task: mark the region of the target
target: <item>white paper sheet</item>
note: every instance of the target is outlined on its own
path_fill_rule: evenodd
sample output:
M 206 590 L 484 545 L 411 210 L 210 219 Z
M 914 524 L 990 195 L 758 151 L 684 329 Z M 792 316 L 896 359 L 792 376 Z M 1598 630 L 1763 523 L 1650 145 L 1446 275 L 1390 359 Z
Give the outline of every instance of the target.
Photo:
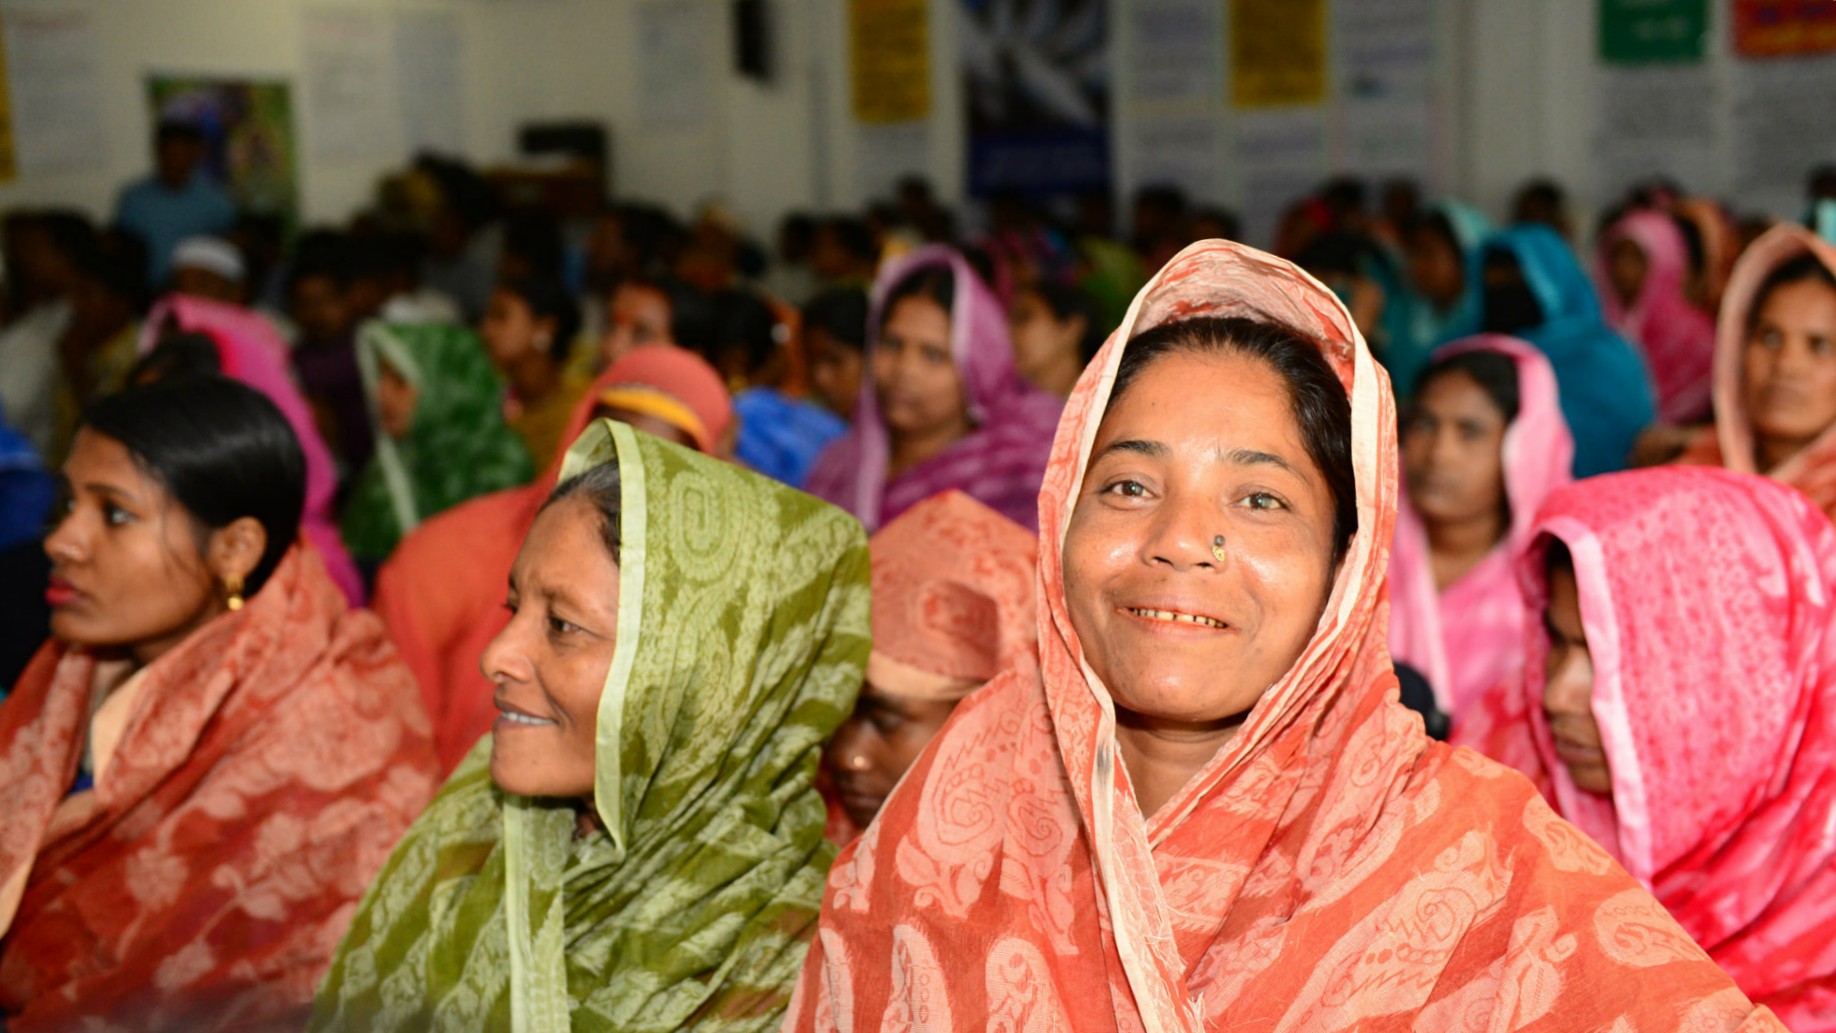
M 303 84 L 309 148 L 315 159 L 333 161 L 396 157 L 402 149 L 400 111 L 392 65 L 390 25 L 381 12 L 341 8 L 309 8 L 303 11 Z
M 862 124 L 856 128 L 856 180 L 862 199 L 869 200 L 890 198 L 899 179 L 907 175 L 928 175 L 930 168 L 930 135 L 928 122 L 904 122 L 878 125 Z
M 463 40 L 457 18 L 451 11 L 399 11 L 394 25 L 394 52 L 405 142 L 410 149 L 427 149 L 446 154 L 464 153 L 465 143 L 462 66 Z
M 638 107 L 646 129 L 693 133 L 703 129 L 710 118 L 713 98 L 710 84 L 723 79 L 717 56 L 727 39 L 721 19 L 724 6 L 704 0 L 650 0 L 635 7 Z
M 5 58 L 17 167 L 23 174 L 46 173 L 101 166 L 107 158 L 107 142 L 101 114 L 99 48 L 88 14 L 80 12 L 6 11 L 0 21 L 4 29 Z
M 1240 115 L 1237 120 L 1234 151 L 1241 210 L 1246 240 L 1261 247 L 1271 244 L 1282 213 L 1291 203 L 1315 189 L 1327 171 L 1327 141 L 1322 113 L 1316 109 L 1289 113 Z

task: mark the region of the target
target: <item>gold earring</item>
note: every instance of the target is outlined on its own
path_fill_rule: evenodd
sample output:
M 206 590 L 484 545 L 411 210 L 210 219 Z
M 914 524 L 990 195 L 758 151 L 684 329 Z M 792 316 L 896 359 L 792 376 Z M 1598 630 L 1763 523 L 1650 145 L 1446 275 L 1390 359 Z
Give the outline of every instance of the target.
M 243 595 L 244 579 L 239 575 L 231 575 L 225 578 L 224 585 L 227 595 L 227 609 L 232 612 L 238 611 L 243 607 L 244 601 Z
M 1211 550 L 1213 557 L 1220 563 L 1225 562 L 1225 538 L 1221 535 L 1216 535 L 1213 540 Z

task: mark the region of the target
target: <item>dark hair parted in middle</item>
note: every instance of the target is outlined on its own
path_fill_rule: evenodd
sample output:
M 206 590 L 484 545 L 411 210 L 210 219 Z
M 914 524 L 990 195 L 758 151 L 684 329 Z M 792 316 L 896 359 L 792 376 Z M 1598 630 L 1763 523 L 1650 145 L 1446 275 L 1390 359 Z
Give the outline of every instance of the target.
M 620 561 L 622 504 L 621 483 L 618 464 L 614 461 L 595 466 L 562 481 L 544 504 L 544 510 L 574 495 L 579 495 L 595 508 L 600 518 L 600 531 L 603 544 L 615 563 Z
M 266 549 L 247 580 L 248 595 L 257 593 L 298 537 L 306 493 L 305 459 L 298 438 L 280 410 L 264 394 L 222 376 L 194 375 L 129 389 L 101 400 L 88 413 L 83 426 L 123 444 L 140 468 L 160 484 L 206 531 L 220 529 L 245 516 L 261 523 L 267 538 Z
M 887 294 L 880 312 L 880 330 L 884 327 L 899 303 L 910 298 L 923 298 L 933 302 L 943 309 L 946 314 L 952 313 L 955 296 L 955 277 L 952 269 L 945 266 L 926 266 L 915 271 L 895 284 Z
M 1515 360 L 1499 351 L 1473 350 L 1461 352 L 1434 362 L 1418 376 L 1413 397 L 1420 398 L 1431 384 L 1448 375 L 1462 372 L 1473 380 L 1501 413 L 1507 426 L 1514 422 L 1520 412 L 1520 387 Z
M 1351 408 L 1348 393 L 1322 354 L 1319 345 L 1298 330 L 1276 322 L 1242 317 L 1204 317 L 1163 323 L 1130 339 L 1120 360 L 1108 404 L 1112 408 L 1143 370 L 1162 356 L 1177 353 L 1236 355 L 1259 360 L 1280 375 L 1287 388 L 1290 402 L 1307 454 L 1322 475 L 1334 502 L 1334 563 L 1341 559 L 1358 527 L 1355 475 L 1351 457 Z

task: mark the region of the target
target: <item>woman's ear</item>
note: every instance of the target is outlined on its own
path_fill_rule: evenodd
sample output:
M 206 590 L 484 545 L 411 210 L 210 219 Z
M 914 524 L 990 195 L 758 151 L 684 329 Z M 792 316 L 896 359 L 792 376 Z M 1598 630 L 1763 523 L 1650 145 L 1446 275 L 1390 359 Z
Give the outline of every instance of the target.
M 224 527 L 211 532 L 207 541 L 205 553 L 206 565 L 215 579 L 222 584 L 246 584 L 267 549 L 268 541 L 267 531 L 257 519 L 245 516 L 237 519 Z

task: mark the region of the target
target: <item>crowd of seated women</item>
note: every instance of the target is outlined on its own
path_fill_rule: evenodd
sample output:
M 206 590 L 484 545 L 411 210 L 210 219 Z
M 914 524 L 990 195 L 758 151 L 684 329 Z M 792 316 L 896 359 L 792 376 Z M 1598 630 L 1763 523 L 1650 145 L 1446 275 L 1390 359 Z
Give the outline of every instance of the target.
M 57 428 L 59 499 L 45 530 L 0 543 L 49 563 L 34 579 L 50 617 L 0 707 L 0 1029 L 35 1030 L 1332 1030 L 1360 1028 L 1836 1031 L 1836 246 L 1787 223 L 1742 246 L 1724 212 L 1656 190 L 1607 220 L 1591 278 L 1558 228 L 1529 220 L 1496 232 L 1452 201 L 1365 222 L 1331 190 L 1282 220 L 1282 256 L 1170 228 L 1132 246 L 1015 223 L 956 247 L 926 200 L 868 242 L 844 219 L 813 227 L 806 274 L 735 282 L 737 242 L 714 221 L 686 237 L 666 275 L 641 254 L 653 225 L 628 208 L 586 242 L 588 306 L 561 283 L 538 228 L 503 225 L 503 265 L 470 302 L 399 284 L 370 319 L 347 319 L 351 281 L 305 247 L 291 275 L 294 321 L 237 297 L 173 293 L 148 310 L 118 376 Z

